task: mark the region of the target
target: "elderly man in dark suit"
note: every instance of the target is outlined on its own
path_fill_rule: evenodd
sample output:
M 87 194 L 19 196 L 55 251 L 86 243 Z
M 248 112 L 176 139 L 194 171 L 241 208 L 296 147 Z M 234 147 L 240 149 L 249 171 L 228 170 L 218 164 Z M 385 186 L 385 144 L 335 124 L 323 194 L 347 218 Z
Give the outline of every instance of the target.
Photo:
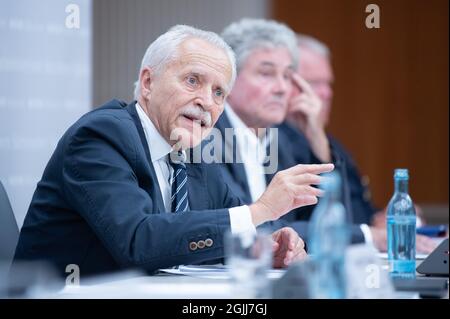
M 325 133 L 324 124 L 328 121 L 331 93 L 332 75 L 329 64 L 317 60 L 326 58 L 317 53 L 319 49 L 310 44 L 307 49 L 303 48 L 300 55 L 297 46 L 305 41 L 298 42 L 297 36 L 287 26 L 271 20 L 245 19 L 228 25 L 221 35 L 235 52 L 238 63 L 238 73 L 236 82 L 227 100 L 225 109 L 215 126 L 225 135 L 226 130 L 231 128 L 237 131 L 235 146 L 229 143 L 229 139 L 220 141 L 227 147 L 233 147 L 234 153 L 239 153 L 243 160 L 239 163 L 235 161 L 226 161 L 221 167 L 224 180 L 244 202 L 251 203 L 263 192 L 273 177 L 273 172 L 268 174 L 264 167 L 265 163 L 258 161 L 258 157 L 263 159 L 269 144 L 276 142 L 278 146 L 277 161 L 277 170 L 282 170 L 300 163 L 312 163 L 333 162 L 343 178 L 342 201 L 346 208 L 351 226 L 351 239 L 353 243 L 373 243 L 378 250 L 386 251 L 386 230 L 370 226 L 370 221 L 375 212 L 373 206 L 364 196 L 365 191 L 354 163 L 343 147 Z M 314 206 L 307 206 L 295 210 L 267 226 L 278 228 L 285 224 L 293 228 L 307 241 L 309 222 Z M 418 249 L 427 253 L 435 247 L 432 241 L 422 236 L 417 236 Z M 277 125 L 278 131 L 276 140 L 267 134 L 258 134 L 257 128 L 268 129 Z M 288 113 L 291 123 L 282 123 Z M 296 73 L 297 68 L 308 81 Z M 262 150 L 263 156 L 257 156 Z M 295 91 L 302 93 L 295 95 Z
M 44 260 L 52 262 L 62 274 L 69 263 L 78 265 L 82 276 L 132 267 L 139 267 L 151 272 L 166 267 L 212 261 L 224 256 L 224 232 L 256 232 L 255 227 L 267 221 L 275 220 L 294 208 L 316 203 L 322 191 L 310 185 L 320 183 L 320 173 L 332 170 L 334 165 L 299 165 L 276 175 L 266 191 L 252 205 L 244 205 L 222 181 L 214 165 L 199 163 L 187 164 L 185 151 L 199 144 L 210 131 L 223 109 L 224 101 L 234 82 L 236 70 L 233 52 L 216 34 L 185 26 L 176 26 L 155 40 L 144 55 L 135 92 L 135 101 L 129 104 L 114 100 L 86 114 L 67 130 L 59 142 L 38 184 L 22 228 L 14 260 Z M 282 267 L 297 259 L 305 258 L 304 243 L 291 228 L 282 228 L 273 233 L 274 247 L 274 266 Z
M 305 139 L 293 138 L 283 130 L 279 129 L 276 136 L 265 134 L 259 134 L 258 129 L 266 134 L 270 128 L 284 121 L 287 113 L 292 90 L 298 84 L 310 93 L 305 100 L 318 100 L 309 85 L 295 74 L 299 59 L 295 33 L 287 26 L 272 20 L 252 19 L 243 19 L 226 27 L 221 35 L 235 52 L 238 65 L 238 73 L 236 82 L 227 100 L 224 112 L 216 124 L 217 128 L 225 135 L 227 128 L 236 131 L 236 144 L 231 146 L 230 139 L 223 139 L 224 146 L 219 148 L 234 148 L 232 153 L 238 153 L 242 160 L 241 162 L 223 160 L 221 167 L 224 180 L 244 202 L 251 203 L 263 193 L 276 171 L 285 169 L 300 163 L 311 163 L 318 162 Z M 282 217 L 282 220 L 266 225 L 277 228 L 281 225 L 290 225 L 305 239 L 308 234 L 308 221 L 311 215 L 313 206 L 307 206 L 296 210 Z M 276 156 L 267 158 L 276 159 L 275 171 L 268 172 L 262 160 L 268 148 L 275 143 L 278 147 Z M 352 225 L 352 242 L 364 242 L 363 233 L 358 225 Z M 345 168 L 339 158 L 330 158 L 335 164 L 341 175 L 345 175 Z M 343 199 L 348 211 L 348 202 Z

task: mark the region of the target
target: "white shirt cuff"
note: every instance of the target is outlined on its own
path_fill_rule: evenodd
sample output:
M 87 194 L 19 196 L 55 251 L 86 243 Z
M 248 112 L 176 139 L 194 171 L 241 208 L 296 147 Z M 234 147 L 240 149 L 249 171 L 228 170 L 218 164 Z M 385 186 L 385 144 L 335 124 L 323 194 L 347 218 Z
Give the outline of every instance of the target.
M 234 234 L 250 232 L 256 235 L 256 229 L 252 221 L 250 210 L 248 206 L 244 205 L 245 206 L 241 206 L 230 208 L 229 210 L 231 233 Z
M 370 228 L 367 224 L 362 224 L 361 223 L 360 228 L 363 234 L 365 241 L 366 245 L 367 244 L 373 245 L 373 240 Z

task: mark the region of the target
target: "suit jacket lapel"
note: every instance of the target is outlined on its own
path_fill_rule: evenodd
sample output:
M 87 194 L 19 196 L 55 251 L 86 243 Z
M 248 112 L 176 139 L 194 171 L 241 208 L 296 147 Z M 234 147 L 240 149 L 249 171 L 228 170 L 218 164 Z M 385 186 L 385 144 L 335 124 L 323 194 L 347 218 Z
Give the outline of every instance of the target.
M 165 208 L 158 182 L 155 170 L 152 163 L 151 156 L 149 150 L 148 145 L 142 125 L 140 119 L 136 110 L 136 101 L 132 101 L 126 108 L 133 120 L 135 124 L 146 156 L 148 163 L 148 172 L 150 176 L 150 181 L 145 185 L 149 194 L 154 202 L 155 207 L 157 212 L 165 212 Z

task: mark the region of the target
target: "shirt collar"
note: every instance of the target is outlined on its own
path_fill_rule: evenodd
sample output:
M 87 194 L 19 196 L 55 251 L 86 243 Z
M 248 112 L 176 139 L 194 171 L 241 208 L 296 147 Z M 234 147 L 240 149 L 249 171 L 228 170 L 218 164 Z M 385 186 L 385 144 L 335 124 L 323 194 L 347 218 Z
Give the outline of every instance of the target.
M 136 109 L 145 133 L 149 149 L 152 162 L 155 162 L 165 157 L 172 151 L 172 147 L 167 142 L 161 135 L 158 131 L 153 123 L 138 102 L 136 102 Z
M 263 138 L 259 138 L 241 119 L 234 111 L 230 105 L 226 103 L 224 108 L 225 112 L 228 117 L 233 128 L 238 128 L 247 135 L 251 140 L 251 142 L 255 144 L 260 143 L 261 146 L 266 147 L 270 142 L 272 138 L 272 135 L 268 127 L 266 133 Z
M 266 150 L 272 138 L 271 130 L 268 128 L 264 137 L 260 138 L 243 122 L 227 102 L 225 105 L 225 112 L 228 117 L 233 128 L 238 130 L 234 132 L 238 141 L 239 149 L 243 152 L 249 153 L 250 154 L 255 151 L 258 153 L 256 155 L 259 162 L 265 158 L 266 154 Z

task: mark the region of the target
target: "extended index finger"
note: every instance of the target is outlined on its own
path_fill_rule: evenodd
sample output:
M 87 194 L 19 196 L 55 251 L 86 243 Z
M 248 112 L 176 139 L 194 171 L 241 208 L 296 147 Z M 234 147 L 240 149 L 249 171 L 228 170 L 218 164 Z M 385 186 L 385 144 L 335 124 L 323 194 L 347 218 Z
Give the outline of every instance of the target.
M 294 166 L 289 169 L 288 168 L 289 173 L 296 174 L 303 174 L 305 173 L 318 174 L 330 172 L 334 169 L 334 164 L 330 163 L 326 163 L 328 164 L 299 164 Z
M 297 88 L 302 92 L 304 92 L 309 95 L 313 95 L 315 94 L 312 88 L 308 82 L 304 79 L 297 73 L 293 72 L 292 75 L 292 81 Z

